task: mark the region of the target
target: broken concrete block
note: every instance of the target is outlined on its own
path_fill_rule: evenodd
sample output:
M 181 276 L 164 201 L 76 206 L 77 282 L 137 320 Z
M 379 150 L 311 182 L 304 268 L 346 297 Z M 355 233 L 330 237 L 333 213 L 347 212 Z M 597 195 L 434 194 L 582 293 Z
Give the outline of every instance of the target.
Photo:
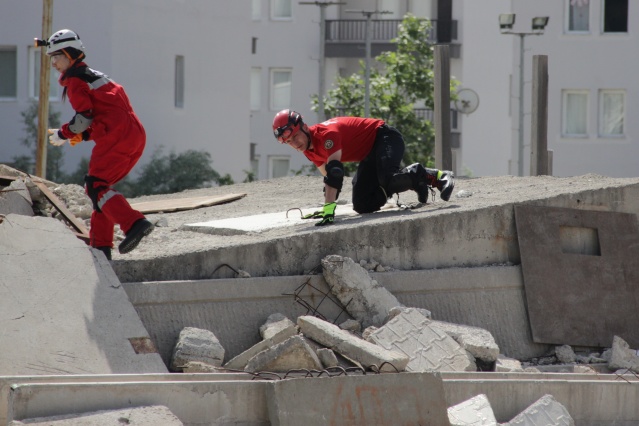
M 11 422 L 12 426 L 28 425 L 35 426 L 82 426 L 99 425 L 106 426 L 110 425 L 117 426 L 121 425 L 146 426 L 154 426 L 158 425 L 167 426 L 182 426 L 185 424 L 169 410 L 166 406 L 158 405 L 145 406 L 114 410 L 105 410 L 83 413 L 34 418 L 27 419 L 20 421 L 15 420 Z
M 286 372 L 293 369 L 322 370 L 322 364 L 318 357 L 302 336 L 296 335 L 284 341 L 259 353 L 249 360 L 244 371 L 253 372 L 265 371 L 274 372 Z
M 28 201 L 16 191 L 12 191 L 7 188 L 0 191 L 0 214 L 4 215 L 15 214 L 26 216 L 35 216 L 31 202 Z
M 381 326 L 388 315 L 390 309 L 396 306 L 401 306 L 395 296 L 371 278 L 366 270 L 349 258 L 336 255 L 330 255 L 322 259 L 323 275 L 332 292 L 355 319 L 359 320 L 364 328 L 372 325 Z
M 178 372 L 182 371 L 182 367 L 191 361 L 201 362 L 218 367 L 222 365 L 225 351 L 212 331 L 191 327 L 186 327 L 180 332 L 178 340 L 173 351 L 170 369 Z
M 269 339 L 277 334 L 282 330 L 296 325 L 291 320 L 284 315 L 280 313 L 275 313 L 268 316 L 266 321 L 259 329 L 260 334 L 264 340 Z
M 30 205 L 34 204 L 33 203 L 30 193 L 25 182 L 21 179 L 17 179 L 10 183 L 7 189 L 14 192 L 24 198 L 25 201 Z
M 361 324 L 360 322 L 355 320 L 349 319 L 339 324 L 339 327 L 344 330 L 355 332 L 359 333 L 361 330 Z
M 443 331 L 430 325 L 433 322 L 414 309 L 409 308 L 404 310 L 382 327 L 370 334 L 369 340 L 382 347 L 405 354 L 410 359 L 406 367 L 407 371 L 419 372 L 438 371 L 476 371 L 477 369 L 474 358 L 451 337 Z
M 496 372 L 520 372 L 524 371 L 522 367 L 521 362 L 518 360 L 506 357 L 504 355 L 500 354 L 496 360 L 495 369 Z
M 281 330 L 270 338 L 260 341 L 255 345 L 234 357 L 223 366 L 227 369 L 244 370 L 250 359 L 259 353 L 284 341 L 299 333 L 296 324 L 291 324 L 291 325 Z
M 574 426 L 574 421 L 565 407 L 560 403 L 551 395 L 547 394 L 531 405 L 509 422 L 502 425 L 505 426 L 538 426 L 542 425 L 547 426 Z
M 454 406 L 448 408 L 448 416 L 451 426 L 496 426 L 497 422 L 493 410 L 487 397 L 485 394 L 481 394 Z
M 555 346 L 555 355 L 558 361 L 562 363 L 572 363 L 576 361 L 576 355 L 571 346 L 569 345 L 564 345 L 560 346 Z
M 432 320 L 432 314 L 429 310 L 421 308 L 407 307 L 401 306 L 397 306 L 392 308 L 391 309 L 388 316 L 384 322 L 385 323 L 389 321 L 403 311 L 403 310 L 408 309 L 415 309 L 427 318 Z
M 636 373 L 639 373 L 639 358 L 636 351 L 630 348 L 627 342 L 618 336 L 614 336 L 610 358 L 608 365 L 609 370 L 628 369 Z
M 358 362 L 365 368 L 376 366 L 381 371 L 388 371 L 393 372 L 400 371 L 404 371 L 409 360 L 408 356 L 402 353 L 385 349 L 385 348 L 363 340 L 341 329 L 337 326 L 328 322 L 312 316 L 300 316 L 298 319 L 298 325 L 302 333 L 309 338 L 331 349 L 349 359 Z
M 440 321 L 432 321 L 430 326 L 444 331 L 473 356 L 477 359 L 487 362 L 495 362 L 499 353 L 499 348 L 490 332 L 484 329 L 465 325 L 461 325 Z
M 203 362 L 195 361 L 190 361 L 183 365 L 181 369 L 182 373 L 215 373 L 222 371 L 217 367 Z
M 331 349 L 326 348 L 322 348 L 317 350 L 317 354 L 324 368 L 328 368 L 335 367 L 339 365 L 337 358 L 335 354 Z

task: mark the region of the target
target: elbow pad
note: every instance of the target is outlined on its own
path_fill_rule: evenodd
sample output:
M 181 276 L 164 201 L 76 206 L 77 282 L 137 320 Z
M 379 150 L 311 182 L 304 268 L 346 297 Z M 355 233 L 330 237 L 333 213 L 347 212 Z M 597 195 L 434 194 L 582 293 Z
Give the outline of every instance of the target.
M 326 166 L 326 175 L 324 178 L 324 183 L 331 187 L 336 189 L 339 191 L 342 189 L 344 176 L 345 174 L 343 165 L 340 161 L 336 160 L 331 160 Z
M 89 128 L 93 120 L 93 118 L 88 110 L 82 113 L 78 113 L 73 117 L 69 123 L 68 127 L 70 131 L 76 134 L 80 134 Z

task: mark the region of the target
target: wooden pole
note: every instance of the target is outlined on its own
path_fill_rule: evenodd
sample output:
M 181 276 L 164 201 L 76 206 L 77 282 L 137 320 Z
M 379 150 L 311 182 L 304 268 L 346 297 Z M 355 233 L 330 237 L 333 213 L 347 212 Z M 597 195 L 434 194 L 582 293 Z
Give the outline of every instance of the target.
M 549 165 L 547 145 L 548 95 L 548 56 L 544 55 L 533 55 L 533 64 L 532 95 L 531 150 L 530 176 L 549 175 Z
M 38 114 L 38 127 L 36 151 L 36 165 L 35 174 L 42 178 L 46 178 L 47 150 L 47 136 L 49 105 L 50 73 L 50 62 L 45 49 L 44 45 L 41 49 L 41 57 L 39 95 Z M 53 0 L 43 0 L 42 31 L 42 39 L 46 40 L 51 34 L 52 12 Z
M 452 170 L 451 129 L 450 94 L 450 66 L 449 45 L 435 45 L 435 57 L 434 70 L 435 74 L 434 89 L 434 114 L 435 136 L 435 167 L 441 170 Z

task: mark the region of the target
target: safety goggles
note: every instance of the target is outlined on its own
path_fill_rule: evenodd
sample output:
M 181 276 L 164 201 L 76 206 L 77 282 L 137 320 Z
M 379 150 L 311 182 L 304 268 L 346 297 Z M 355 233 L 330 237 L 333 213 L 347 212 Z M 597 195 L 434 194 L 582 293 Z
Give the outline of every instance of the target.
M 294 125 L 290 123 L 287 124 L 287 125 L 279 127 L 275 129 L 274 130 L 274 135 L 277 140 L 282 144 L 287 143 L 287 141 L 291 136 L 293 132 L 294 128 L 293 130 Z

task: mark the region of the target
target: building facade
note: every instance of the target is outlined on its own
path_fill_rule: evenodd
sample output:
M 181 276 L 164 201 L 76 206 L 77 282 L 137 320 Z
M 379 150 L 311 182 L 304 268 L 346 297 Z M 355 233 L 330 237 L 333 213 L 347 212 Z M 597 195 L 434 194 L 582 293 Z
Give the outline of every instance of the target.
M 479 103 L 474 113 L 453 112 L 453 168 L 458 175 L 477 176 L 519 174 L 519 147 L 523 136 L 523 174 L 530 172 L 532 61 L 534 55 L 548 55 L 549 72 L 548 103 L 548 147 L 552 152 L 552 173 L 558 177 L 591 173 L 620 177 L 637 175 L 633 160 L 639 152 L 637 124 L 630 120 L 639 104 L 636 49 L 639 6 L 627 0 L 399 0 L 296 1 L 292 0 L 210 1 L 200 0 L 117 0 L 101 3 L 54 0 L 53 29 L 72 28 L 80 34 L 88 52 L 87 63 L 124 85 L 147 130 L 149 144 L 142 164 L 162 145 L 165 153 L 192 149 L 210 152 L 215 170 L 241 182 L 249 173 L 259 180 L 311 171 L 306 157 L 275 141 L 270 130 L 273 117 L 280 109 L 294 108 L 312 125 L 321 119 L 311 108 L 311 96 L 331 89 L 336 77 L 357 73 L 364 58 L 366 12 L 373 12 L 371 55 L 393 48 L 390 42 L 403 16 L 408 12 L 434 21 L 430 41 L 451 46 L 450 74 L 478 95 Z M 0 160 L 8 163 L 13 156 L 28 152 L 18 141 L 25 136 L 20 114 L 37 97 L 38 53 L 30 45 L 33 38 L 41 35 L 42 2 L 4 2 L 0 4 Z M 530 21 L 537 16 L 549 16 L 548 25 L 536 35 L 525 36 L 522 56 L 519 37 L 501 32 L 498 17 L 504 13 L 515 13 L 516 20 L 511 32 L 531 32 Z M 81 157 L 89 157 L 92 142 L 67 149 L 65 163 L 72 170 Z M 62 112 L 62 120 L 68 120 L 72 113 L 68 103 L 62 103 L 56 81 L 52 81 L 51 108 Z M 519 63 L 523 59 L 523 92 L 519 94 Z M 524 107 L 520 115 L 519 100 L 522 95 Z

